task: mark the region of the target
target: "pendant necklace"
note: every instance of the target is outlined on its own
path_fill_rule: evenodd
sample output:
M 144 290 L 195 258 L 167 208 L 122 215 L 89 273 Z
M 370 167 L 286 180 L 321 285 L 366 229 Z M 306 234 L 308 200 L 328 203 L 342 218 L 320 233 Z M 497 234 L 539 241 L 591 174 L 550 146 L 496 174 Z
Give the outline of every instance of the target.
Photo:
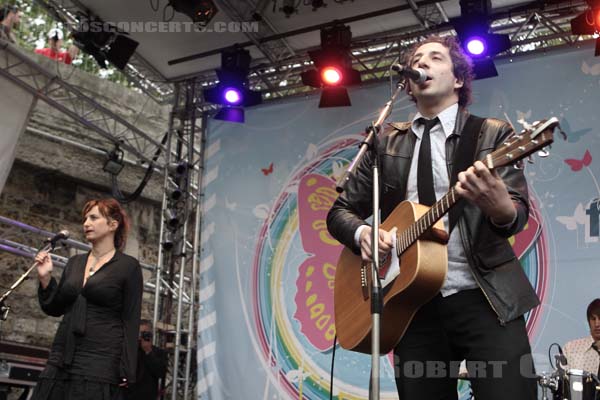
M 89 277 L 93 276 L 97 271 L 96 267 L 100 260 L 105 256 L 113 251 L 114 249 L 113 250 L 109 250 L 109 251 L 97 257 L 91 251 L 92 256 L 94 259 L 93 264 L 90 266 L 89 271 Z

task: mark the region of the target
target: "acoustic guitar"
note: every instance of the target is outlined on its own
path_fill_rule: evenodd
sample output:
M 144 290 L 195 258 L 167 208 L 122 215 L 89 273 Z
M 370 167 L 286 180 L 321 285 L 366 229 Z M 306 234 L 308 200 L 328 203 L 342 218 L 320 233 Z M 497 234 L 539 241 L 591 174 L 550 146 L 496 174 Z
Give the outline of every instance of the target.
M 447 234 L 444 229 L 442 218 L 459 198 L 453 186 L 447 194 L 430 207 L 407 201 L 401 202 L 381 225 L 382 229 L 389 231 L 396 227 L 394 254 L 383 261 L 379 272 L 388 271 L 384 281 L 383 310 L 381 315 L 380 346 L 381 354 L 385 355 L 398 344 L 417 310 L 439 292 L 445 280 L 447 272 Z M 342 252 L 336 267 L 334 291 L 334 304 L 336 333 L 341 346 L 346 349 L 371 354 L 371 264 L 363 262 L 360 256 L 345 248 Z M 513 136 L 482 160 L 490 170 L 511 165 L 552 143 L 554 129 L 558 124 L 558 119 L 554 118 L 533 124 L 521 133 Z M 389 268 L 393 258 L 398 261 L 399 268 Z

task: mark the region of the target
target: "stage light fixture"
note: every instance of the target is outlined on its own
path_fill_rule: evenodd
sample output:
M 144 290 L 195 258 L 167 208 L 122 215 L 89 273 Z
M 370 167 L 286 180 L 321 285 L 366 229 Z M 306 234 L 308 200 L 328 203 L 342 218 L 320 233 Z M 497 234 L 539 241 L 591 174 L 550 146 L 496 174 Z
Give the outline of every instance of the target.
M 232 105 L 236 105 L 240 103 L 243 99 L 242 94 L 238 89 L 234 88 L 226 88 L 224 91 L 224 97 L 226 102 Z
M 473 61 L 474 67 L 475 79 L 481 79 L 499 75 L 498 74 L 493 61 L 494 56 L 511 48 L 511 43 L 508 35 L 489 33 L 489 14 L 491 10 L 491 0 L 460 0 L 461 16 L 452 20 L 452 23 L 463 48 Z
M 312 10 L 315 11 L 320 8 L 324 7 L 328 6 L 327 5 L 324 0 L 312 0 L 311 2 Z
M 175 201 L 179 201 L 183 196 L 183 191 L 180 187 L 176 186 L 174 186 L 167 191 L 167 196 L 170 200 Z
M 180 221 L 179 217 L 177 213 L 174 209 L 168 208 L 164 210 L 164 216 L 165 222 L 168 228 L 172 230 L 176 230 L 179 225 Z
M 351 102 L 346 87 L 359 84 L 361 80 L 360 72 L 352 68 L 352 61 L 350 55 L 350 49 L 352 34 L 349 26 L 335 25 L 321 30 L 321 49 L 309 52 L 309 56 L 313 62 L 315 68 L 301 73 L 301 78 L 304 85 L 322 89 L 319 108 L 330 107 L 350 106 Z
M 600 35 L 600 0 L 586 0 L 589 8 L 572 20 L 571 21 L 571 30 L 573 35 Z M 595 52 L 595 56 L 600 56 L 600 37 L 596 38 Z
M 473 37 L 468 40 L 468 41 L 466 46 L 469 53 L 470 54 L 477 56 L 481 55 L 485 52 L 486 48 L 486 44 L 484 40 L 481 38 L 477 37 Z
M 175 234 L 171 231 L 167 230 L 164 235 L 164 238 L 161 244 L 163 248 L 163 250 L 168 251 L 172 250 L 174 246 L 176 240 L 175 239 Z
M 247 50 L 237 48 L 233 48 L 222 52 L 221 57 L 221 68 L 216 70 L 219 82 L 215 87 L 204 89 L 203 94 L 204 98 L 207 102 L 224 106 L 215 116 L 216 119 L 232 122 L 244 123 L 244 108 L 262 103 L 262 93 L 259 91 L 250 90 L 248 86 L 248 77 L 251 58 Z
M 124 167 L 123 156 L 124 158 L 124 153 L 117 144 L 113 150 L 107 153 L 107 157 L 105 162 L 103 166 L 103 170 L 108 173 L 114 175 L 118 175 Z
M 175 11 L 179 12 L 186 15 L 195 23 L 205 26 L 213 19 L 218 12 L 218 9 L 212 0 L 169 0 L 169 3 Z
M 296 1 L 297 0 L 283 0 L 283 3 L 281 8 L 280 9 L 285 15 L 286 18 L 288 18 L 293 14 L 297 12 Z
M 323 82 L 329 85 L 335 85 L 339 84 L 342 80 L 343 76 L 342 72 L 337 68 L 332 66 L 327 66 L 329 67 L 325 67 L 321 73 L 321 75 Z
M 187 171 L 189 164 L 185 161 L 182 161 L 174 163 L 170 163 L 167 168 L 168 168 L 168 171 L 172 176 L 176 177 L 180 177 L 184 175 Z
M 106 61 L 109 61 L 119 69 L 123 70 L 140 43 L 127 36 L 125 32 L 118 32 L 117 28 L 105 23 L 93 16 L 80 13 L 77 15 L 78 23 L 78 27 L 71 34 L 74 40 L 75 45 L 85 53 L 90 55 L 94 58 L 101 68 L 107 68 Z M 101 30 L 96 28 L 101 26 Z

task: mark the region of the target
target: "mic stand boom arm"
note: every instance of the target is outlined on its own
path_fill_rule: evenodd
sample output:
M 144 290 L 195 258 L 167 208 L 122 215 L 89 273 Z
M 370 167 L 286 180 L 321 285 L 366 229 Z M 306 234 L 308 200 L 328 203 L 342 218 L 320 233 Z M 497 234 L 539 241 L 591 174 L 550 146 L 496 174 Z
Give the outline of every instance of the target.
M 356 168 L 369 148 L 373 155 L 372 176 L 373 188 L 372 235 L 371 239 L 372 243 L 371 296 L 372 329 L 371 334 L 371 370 L 369 400 L 379 400 L 380 392 L 380 318 L 383 307 L 383 299 L 381 293 L 381 283 L 379 277 L 379 247 L 378 243 L 379 237 L 379 172 L 378 135 L 385 120 L 391 113 L 393 104 L 398 95 L 403 91 L 405 86 L 403 81 L 399 81 L 392 96 L 381 111 L 377 120 L 366 129 L 367 136 L 360 146 L 359 152 L 352 161 L 342 177 L 338 181 L 336 189 L 339 193 L 343 192 L 345 185 L 355 173 Z
M 37 267 L 37 262 L 34 262 L 25 273 L 22 274 L 17 280 L 0 298 L 0 320 L 4 322 L 7 318 L 11 307 L 5 304 L 6 300 L 14 290 L 20 286 L 28 277 L 31 272 Z M 36 253 L 36 257 L 40 252 L 47 251 L 53 251 L 55 247 L 55 242 L 50 241 L 41 249 Z

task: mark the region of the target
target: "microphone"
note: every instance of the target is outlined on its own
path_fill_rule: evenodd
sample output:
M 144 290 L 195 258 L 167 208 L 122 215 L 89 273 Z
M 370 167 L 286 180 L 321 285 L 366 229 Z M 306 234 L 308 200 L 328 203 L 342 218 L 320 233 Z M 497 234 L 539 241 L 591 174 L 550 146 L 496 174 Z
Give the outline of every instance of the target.
M 556 343 L 559 353 L 558 355 L 555 355 L 555 362 L 557 363 L 557 367 L 559 367 L 559 369 L 564 369 L 562 368 L 568 364 L 567 359 L 563 352 L 562 348 L 561 347 L 558 343 Z
M 399 74 L 404 76 L 408 78 L 417 84 L 421 84 L 431 79 L 423 69 L 417 68 L 413 69 L 397 63 L 392 65 L 391 69 Z
M 68 230 L 61 230 L 61 231 L 54 235 L 53 237 L 46 240 L 46 243 L 49 243 L 53 250 L 56 245 L 58 241 L 65 240 L 69 238 L 70 234 Z

